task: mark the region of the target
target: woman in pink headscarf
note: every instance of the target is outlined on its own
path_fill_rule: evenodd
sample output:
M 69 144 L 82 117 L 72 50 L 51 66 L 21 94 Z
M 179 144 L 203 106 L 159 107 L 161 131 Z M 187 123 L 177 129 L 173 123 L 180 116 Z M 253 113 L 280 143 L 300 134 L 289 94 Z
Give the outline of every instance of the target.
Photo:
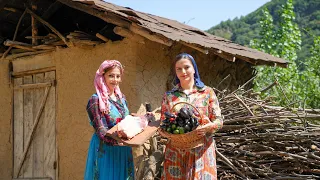
M 87 180 L 95 180 L 134 179 L 134 169 L 132 151 L 131 147 L 119 145 L 117 141 L 107 136 L 106 135 L 107 131 L 123 119 L 129 114 L 125 97 L 121 92 L 119 86 L 123 73 L 123 67 L 119 61 L 115 60 L 105 60 L 100 66 L 96 73 L 94 84 L 96 91 L 90 98 L 87 105 L 87 112 L 89 117 L 90 123 L 94 128 L 96 133 L 92 137 L 89 148 L 84 179 Z

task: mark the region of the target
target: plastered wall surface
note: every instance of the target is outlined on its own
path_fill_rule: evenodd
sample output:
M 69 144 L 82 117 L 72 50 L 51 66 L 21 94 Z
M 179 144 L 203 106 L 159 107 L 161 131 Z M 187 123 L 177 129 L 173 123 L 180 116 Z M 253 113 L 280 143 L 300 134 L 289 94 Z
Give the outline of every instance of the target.
M 87 155 L 87 151 L 93 130 L 89 124 L 85 108 L 89 98 L 95 91 L 93 84 L 95 73 L 101 63 L 106 59 L 117 59 L 125 66 L 125 70 L 122 82 L 120 86 L 122 92 L 126 95 L 129 106 L 130 112 L 137 112 L 141 106 L 146 101 L 150 101 L 154 106 L 160 105 L 162 96 L 165 90 L 166 77 L 168 76 L 168 69 L 162 67 L 169 67 L 169 62 L 163 55 L 164 53 L 160 51 L 159 46 L 153 47 L 151 43 L 147 51 L 143 44 L 138 44 L 125 40 L 124 41 L 109 43 L 90 49 L 83 49 L 75 48 L 59 50 L 55 55 L 56 65 L 58 102 L 57 105 L 57 133 L 59 153 L 59 175 L 60 179 L 82 179 L 84 171 Z
M 145 45 L 131 40 L 125 39 L 121 41 L 110 42 L 91 48 L 75 48 L 58 49 L 54 52 L 41 57 L 47 58 L 56 63 L 56 78 L 57 82 L 56 89 L 57 97 L 56 110 L 57 114 L 56 119 L 56 131 L 57 135 L 59 179 L 83 179 L 84 170 L 87 156 L 87 151 L 93 131 L 93 129 L 89 124 L 86 112 L 86 105 L 89 98 L 95 91 L 93 84 L 95 73 L 101 63 L 106 59 L 115 59 L 120 61 L 124 65 L 125 69 L 124 75 L 120 87 L 123 93 L 126 95 L 130 111 L 144 113 L 144 103 L 147 102 L 151 103 L 153 109 L 160 107 L 163 95 L 167 89 L 171 87 L 173 76 L 170 72 L 171 63 L 175 56 L 182 52 L 187 52 L 193 55 L 197 62 L 202 79 L 206 85 L 215 86 L 226 76 L 230 74 L 231 78 L 223 83 L 221 87 L 228 87 L 233 89 L 244 83 L 246 79 L 250 79 L 252 72 L 251 68 L 244 62 L 238 60 L 234 63 L 223 60 L 214 55 L 206 55 L 185 47 L 177 45 L 169 48 L 150 41 L 145 41 Z M 0 110 L 0 136 L 0 175 L 4 175 L 4 177 L 11 177 L 11 172 L 12 152 L 10 139 L 11 121 L 11 91 L 8 85 L 7 71 L 8 65 L 2 63 L 0 66 L 0 94 L 2 98 L 0 102 L 1 107 Z
M 12 138 L 11 134 L 12 110 L 12 90 L 10 86 L 9 87 L 8 68 L 8 63 L 10 63 L 6 60 L 1 60 L 0 63 L 0 179 L 11 179 L 12 169 Z

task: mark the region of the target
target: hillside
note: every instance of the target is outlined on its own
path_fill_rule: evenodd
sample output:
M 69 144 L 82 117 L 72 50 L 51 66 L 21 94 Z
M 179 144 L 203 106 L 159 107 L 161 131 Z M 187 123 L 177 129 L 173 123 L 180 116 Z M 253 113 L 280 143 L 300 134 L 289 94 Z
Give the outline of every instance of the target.
M 253 12 L 245 16 L 231 20 L 224 21 L 206 31 L 215 35 L 229 39 L 239 44 L 248 46 L 251 39 L 258 38 L 259 32 L 259 21 L 262 15 L 262 10 L 266 7 L 269 11 L 273 18 L 274 22 L 278 22 L 279 16 L 279 11 L 282 5 L 285 4 L 286 0 L 273 0 L 267 3 Z M 320 36 L 320 0 L 294 0 L 294 9 L 296 17 L 296 22 L 298 25 L 302 34 L 302 48 L 298 54 L 298 61 L 306 58 L 309 54 L 309 50 L 313 42 L 313 38 L 309 34 Z

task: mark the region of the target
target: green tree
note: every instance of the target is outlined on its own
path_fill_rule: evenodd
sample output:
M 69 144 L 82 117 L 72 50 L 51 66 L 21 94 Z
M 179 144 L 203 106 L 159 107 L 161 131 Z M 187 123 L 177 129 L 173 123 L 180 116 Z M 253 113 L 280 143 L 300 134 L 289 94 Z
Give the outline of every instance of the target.
M 266 8 L 262 10 L 263 15 L 260 21 L 259 22 L 261 29 L 259 33 L 260 37 L 260 39 L 254 39 L 254 40 L 250 42 L 250 46 L 261 51 L 266 52 L 266 53 L 275 55 L 277 54 L 275 51 L 276 47 L 276 43 L 274 42 L 275 36 L 274 38 L 275 32 L 275 28 L 273 24 L 273 19 L 269 12 L 267 8 Z
M 260 39 L 255 39 L 250 43 L 252 47 L 270 54 L 289 60 L 290 63 L 287 69 L 275 67 L 256 67 L 257 77 L 254 82 L 255 86 L 255 90 L 260 90 L 276 81 L 283 85 L 266 92 L 264 95 L 271 95 L 276 97 L 279 104 L 284 105 L 294 102 L 300 102 L 299 105 L 306 105 L 307 107 L 320 108 L 320 36 L 311 35 L 314 40 L 313 45 L 310 50 L 310 56 L 303 61 L 299 61 L 299 71 L 296 62 L 297 56 L 297 52 L 301 47 L 301 34 L 297 24 L 294 23 L 294 17 L 292 0 L 287 0 L 286 5 L 282 6 L 282 10 L 280 14 L 280 20 L 278 29 L 274 24 L 273 19 L 268 10 L 264 8 L 260 24 L 261 29 L 259 33 Z
M 315 108 L 319 108 L 320 106 L 320 36 L 315 37 L 314 35 L 314 43 L 312 47 L 311 46 L 310 54 L 311 54 L 310 58 L 307 58 L 303 65 L 305 66 L 304 71 L 300 72 L 301 91 L 299 92 L 299 96 L 303 99 L 304 99 L 305 103 L 311 107 Z
M 299 29 L 297 24 L 294 22 L 295 18 L 295 16 L 293 4 L 292 0 L 288 0 L 286 4 L 282 7 L 282 12 L 280 16 L 280 22 L 279 27 L 280 25 L 279 31 L 276 35 L 276 40 L 278 40 L 278 45 L 277 54 L 282 58 L 287 59 L 291 61 L 293 61 L 297 59 L 297 51 L 301 49 L 301 33 Z
M 282 7 L 286 2 L 286 0 L 273 0 L 268 2 L 264 5 L 253 12 L 245 16 L 232 20 L 227 23 L 225 23 L 223 29 L 221 25 L 223 22 L 209 29 L 208 32 L 212 34 L 226 38 L 233 41 L 233 42 L 247 46 L 249 45 L 250 40 L 255 39 L 259 39 L 259 33 L 261 29 L 259 22 L 263 15 L 262 10 L 266 8 L 268 9 L 273 19 L 273 22 L 276 28 L 280 28 L 280 17 L 281 13 L 279 13 Z M 302 35 L 302 42 L 301 49 L 297 52 L 298 57 L 296 61 L 299 70 L 303 70 L 304 67 L 300 66 L 301 62 L 303 64 L 305 60 L 311 56 L 310 49 L 313 45 L 313 37 L 308 34 L 311 33 L 316 36 L 320 36 L 320 0 L 294 0 L 293 4 L 294 6 L 294 11 L 296 16 L 295 21 L 299 26 L 300 29 L 307 29 L 309 33 L 305 31 L 301 31 Z
M 292 0 L 287 0 L 286 4 L 282 6 L 280 13 L 280 21 L 277 28 L 273 23 L 273 19 L 268 10 L 266 9 L 263 10 L 263 15 L 260 24 L 261 29 L 259 35 L 261 37 L 250 42 L 251 47 L 255 48 L 278 57 L 286 59 L 290 62 L 288 68 L 283 68 L 275 67 L 256 67 L 257 77 L 254 82 L 255 86 L 255 90 L 260 90 L 276 81 L 280 84 L 279 88 L 274 88 L 269 91 L 267 91 L 265 95 L 271 95 L 277 97 L 276 101 L 282 105 L 288 104 L 302 98 L 297 95 L 298 90 L 297 87 L 299 77 L 297 67 L 295 61 L 297 58 L 297 52 L 301 47 L 301 34 L 299 29 L 296 23 L 294 23 L 295 15 L 293 9 L 293 4 Z

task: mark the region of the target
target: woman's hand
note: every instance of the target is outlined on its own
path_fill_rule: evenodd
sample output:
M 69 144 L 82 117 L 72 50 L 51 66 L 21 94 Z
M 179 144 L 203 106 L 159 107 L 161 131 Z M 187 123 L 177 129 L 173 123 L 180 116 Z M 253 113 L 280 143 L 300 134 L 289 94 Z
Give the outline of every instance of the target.
M 210 122 L 208 123 L 207 124 L 200 127 L 199 128 L 197 131 L 197 133 L 199 136 L 203 136 L 207 133 L 211 131 L 210 130 L 213 128 L 214 124 L 215 123 Z
M 212 131 L 210 130 L 214 127 L 214 123 L 210 121 L 208 117 L 203 117 L 203 121 L 204 120 L 208 121 L 208 123 L 204 125 L 199 127 L 198 129 L 197 127 L 197 133 L 199 136 L 203 136 L 207 133 Z
M 118 137 L 122 138 L 126 138 L 126 135 L 123 130 L 119 130 L 117 131 Z
M 117 145 L 119 146 L 123 146 L 125 145 L 121 142 L 121 138 L 126 138 L 126 134 L 121 130 L 119 131 L 117 131 L 117 132 L 119 139 L 115 139 L 117 140 Z

